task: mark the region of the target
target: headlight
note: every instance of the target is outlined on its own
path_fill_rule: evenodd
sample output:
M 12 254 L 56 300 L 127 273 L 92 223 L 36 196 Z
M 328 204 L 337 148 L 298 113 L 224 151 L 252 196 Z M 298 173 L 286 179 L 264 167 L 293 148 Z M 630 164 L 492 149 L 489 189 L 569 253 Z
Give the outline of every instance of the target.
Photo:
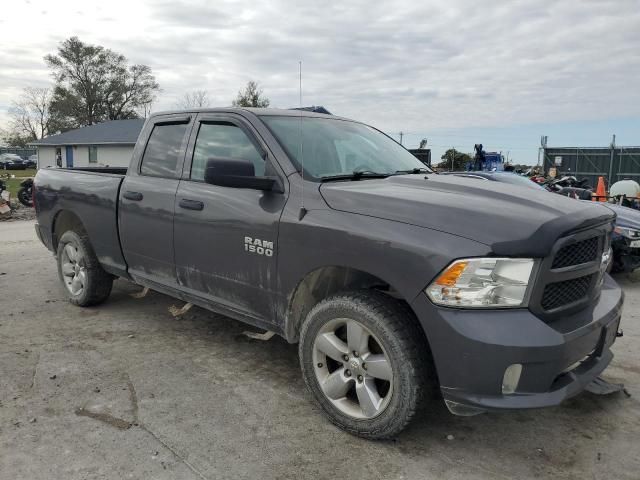
M 638 230 L 633 229 L 624 227 L 620 227 L 616 226 L 614 230 L 616 233 L 624 237 L 631 239 L 640 239 L 640 231 Z
M 457 260 L 450 264 L 425 290 L 428 296 L 435 304 L 454 307 L 479 308 L 504 307 L 526 307 L 527 292 L 535 261 L 531 259 L 493 258 L 472 258 Z

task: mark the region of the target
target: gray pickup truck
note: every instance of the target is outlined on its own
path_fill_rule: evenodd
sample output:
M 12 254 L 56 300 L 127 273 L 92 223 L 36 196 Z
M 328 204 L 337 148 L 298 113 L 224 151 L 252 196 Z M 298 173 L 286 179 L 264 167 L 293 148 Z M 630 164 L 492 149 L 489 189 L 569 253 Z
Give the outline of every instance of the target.
M 580 392 L 610 363 L 624 299 L 621 290 L 606 272 L 614 214 L 608 208 L 511 186 L 440 175 L 429 170 L 394 140 L 372 127 L 343 118 L 297 111 L 228 108 L 154 114 L 144 125 L 128 169 L 40 169 L 35 179 L 36 232 L 46 247 L 56 254 L 60 279 L 71 302 L 84 307 L 105 301 L 118 277 L 270 331 L 298 344 L 301 373 L 314 399 L 334 423 L 349 432 L 369 438 L 391 437 L 402 430 L 420 406 L 442 396 L 452 414 L 471 415 L 486 411 L 553 406 Z

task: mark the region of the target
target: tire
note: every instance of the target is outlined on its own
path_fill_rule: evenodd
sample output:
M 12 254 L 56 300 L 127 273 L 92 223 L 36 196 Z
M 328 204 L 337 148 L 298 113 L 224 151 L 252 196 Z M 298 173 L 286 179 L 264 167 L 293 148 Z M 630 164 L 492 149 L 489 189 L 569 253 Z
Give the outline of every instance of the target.
M 30 194 L 25 188 L 21 188 L 18 192 L 18 194 L 17 194 L 19 202 L 25 206 L 29 207 L 33 207 L 33 202 Z
M 431 364 L 427 340 L 416 319 L 406 305 L 380 292 L 372 291 L 357 291 L 334 295 L 320 302 L 310 311 L 301 329 L 299 348 L 299 357 L 304 380 L 314 399 L 335 425 L 352 434 L 370 439 L 392 438 L 402 431 L 414 415 L 422 400 L 430 397 L 427 393 L 434 387 L 428 376 Z M 354 353 L 359 343 L 361 352 Z M 348 357 L 342 356 L 346 347 Z
M 85 232 L 67 231 L 60 238 L 58 243 L 57 254 L 58 271 L 60 279 L 71 303 L 83 307 L 96 305 L 105 301 L 110 295 L 114 278 L 102 269 Z

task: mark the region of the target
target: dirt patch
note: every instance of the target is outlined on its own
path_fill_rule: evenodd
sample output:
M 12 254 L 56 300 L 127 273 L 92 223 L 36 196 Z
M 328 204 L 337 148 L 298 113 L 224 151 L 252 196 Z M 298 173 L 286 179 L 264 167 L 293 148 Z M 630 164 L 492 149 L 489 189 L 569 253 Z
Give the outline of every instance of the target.
M 79 416 L 89 417 L 100 421 L 121 430 L 126 430 L 130 428 L 133 424 L 127 421 L 113 416 L 109 414 L 89 411 L 83 408 L 77 408 L 74 413 Z
M 36 213 L 34 208 L 24 206 L 17 201 L 13 199 L 11 201 L 11 216 L 0 216 L 0 221 L 4 221 L 7 222 L 11 221 L 30 220 L 34 220 L 36 217 Z

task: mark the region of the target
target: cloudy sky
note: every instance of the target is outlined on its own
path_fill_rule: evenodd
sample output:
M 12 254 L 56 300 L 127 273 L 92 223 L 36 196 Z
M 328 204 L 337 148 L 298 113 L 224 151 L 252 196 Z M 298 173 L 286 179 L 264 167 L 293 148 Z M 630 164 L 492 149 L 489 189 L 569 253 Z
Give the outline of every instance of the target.
M 215 105 L 228 106 L 239 88 L 252 78 L 260 82 L 275 107 L 298 105 L 298 61 L 302 59 L 304 104 L 322 105 L 337 114 L 365 121 L 393 134 L 405 131 L 404 145 L 414 146 L 425 136 L 437 155 L 451 145 L 468 152 L 480 141 L 488 150 L 502 150 L 518 161 L 535 163 L 540 134 L 547 134 L 552 145 L 606 145 L 616 132 L 619 144 L 640 145 L 640 0 L 406 1 L 353 0 L 340 2 L 288 0 L 248 1 L 112 0 L 108 2 L 87 0 L 5 0 L 0 18 L 0 127 L 7 121 L 6 110 L 24 86 L 47 86 L 52 82 L 42 56 L 54 52 L 61 41 L 74 35 L 86 42 L 99 44 L 126 55 L 131 62 L 149 64 L 163 89 L 153 109 L 170 109 L 185 91 L 206 89 Z

